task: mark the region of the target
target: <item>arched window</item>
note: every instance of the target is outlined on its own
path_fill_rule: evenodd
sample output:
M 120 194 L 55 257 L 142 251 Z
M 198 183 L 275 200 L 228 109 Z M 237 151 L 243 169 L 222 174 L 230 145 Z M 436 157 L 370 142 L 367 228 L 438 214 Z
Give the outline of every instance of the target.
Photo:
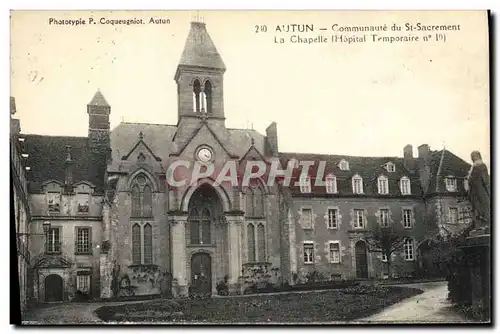
M 263 223 L 259 224 L 257 230 L 258 250 L 258 261 L 261 262 L 265 262 L 266 260 L 266 252 L 265 233 L 265 229 Z
M 245 193 L 245 196 L 246 216 L 250 217 L 253 216 L 253 209 L 254 201 L 253 192 L 252 188 L 248 187 Z
M 249 223 L 247 227 L 247 234 L 248 254 L 248 262 L 255 262 L 256 258 L 255 253 L 255 229 L 253 224 Z
M 246 213 L 245 213 L 247 217 L 264 217 L 264 193 L 262 189 L 257 186 L 252 187 L 248 187 L 245 194 L 245 199 Z
M 212 86 L 210 81 L 208 79 L 205 83 L 204 91 L 206 106 L 206 112 L 208 113 L 212 113 Z
M 196 208 L 192 208 L 189 214 L 190 236 L 190 244 L 211 244 L 211 223 L 213 219 L 213 216 L 211 212 L 208 208 L 203 208 L 200 213 Z
M 152 226 L 148 223 L 146 224 L 145 224 L 143 229 L 144 239 L 144 262 L 145 264 L 149 264 L 153 263 L 152 246 Z
M 153 217 L 152 202 L 152 189 L 151 184 L 148 178 L 141 172 L 134 180 L 131 187 L 131 197 L 132 205 L 131 217 Z
M 201 85 L 198 79 L 196 79 L 193 84 L 193 108 L 194 112 L 200 112 L 201 110 Z
M 132 259 L 134 264 L 140 264 L 141 262 L 141 229 L 140 225 L 136 223 L 136 224 L 133 225 L 132 230 Z
M 333 194 L 337 192 L 336 178 L 334 175 L 330 174 L 328 175 L 327 176 L 325 181 L 326 192 L 330 194 Z
M 262 217 L 264 216 L 263 199 L 263 195 L 262 191 L 259 187 L 255 187 L 253 190 L 254 216 L 257 217 Z

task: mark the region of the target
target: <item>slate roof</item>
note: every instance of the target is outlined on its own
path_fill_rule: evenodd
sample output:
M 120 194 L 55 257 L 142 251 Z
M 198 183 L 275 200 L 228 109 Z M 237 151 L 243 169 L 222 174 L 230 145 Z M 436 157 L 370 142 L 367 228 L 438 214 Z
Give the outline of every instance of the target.
M 310 167 L 309 172 L 311 179 L 312 193 L 318 195 L 327 195 L 325 186 L 314 186 L 320 161 L 326 161 L 324 176 L 331 174 L 335 175 L 337 180 L 337 191 L 339 195 L 353 195 L 352 186 L 352 177 L 357 174 L 363 178 L 363 190 L 365 196 L 378 196 L 377 179 L 379 175 L 384 175 L 388 178 L 389 188 L 389 196 L 401 196 L 399 181 L 401 177 L 405 176 L 410 178 L 412 195 L 422 195 L 422 191 L 419 180 L 418 175 L 412 174 L 404 167 L 403 158 L 399 157 L 365 157 L 342 155 L 334 155 L 303 153 L 280 153 L 279 156 L 283 168 L 286 168 L 289 160 L 296 159 L 299 161 L 314 161 L 314 165 Z M 301 168 L 295 168 L 290 189 L 293 194 L 301 194 L 299 187 L 293 185 L 299 178 L 301 172 Z M 349 170 L 341 170 L 338 166 L 339 162 L 344 159 L 349 163 Z M 384 168 L 387 162 L 392 162 L 395 166 L 395 172 L 389 172 Z
M 91 106 L 101 106 L 110 107 L 110 106 L 101 92 L 98 90 L 95 94 L 91 101 L 90 101 L 88 105 Z
M 88 181 L 95 185 L 102 184 L 102 181 L 89 179 L 88 174 L 88 156 L 87 137 L 50 136 L 25 134 L 24 149 L 30 155 L 27 159 L 27 165 L 30 169 L 27 173 L 27 177 L 29 184 L 29 192 L 40 192 L 42 183 L 51 180 L 55 180 L 64 183 L 65 177 L 65 160 L 67 156 L 66 151 L 66 146 L 70 144 L 71 148 L 72 160 L 74 161 L 73 170 L 73 179 L 75 183 L 81 181 Z
M 416 169 L 413 173 L 406 168 L 402 157 L 366 157 L 342 155 L 334 155 L 303 153 L 280 153 L 279 156 L 282 167 L 286 168 L 289 160 L 294 159 L 301 161 L 313 161 L 314 165 L 310 167 L 309 173 L 313 195 L 327 195 L 325 186 L 314 186 L 315 181 L 320 161 L 326 161 L 324 176 L 331 173 L 337 177 L 337 189 L 338 195 L 354 195 L 352 189 L 352 177 L 357 174 L 363 178 L 363 186 L 364 194 L 358 196 L 401 196 L 399 181 L 403 176 L 410 178 L 411 186 L 411 194 L 415 196 L 423 196 L 423 191 L 420 182 L 420 176 L 418 172 L 418 158 L 413 158 Z M 463 178 L 467 175 L 470 165 L 452 153 L 446 150 L 442 151 L 431 151 L 430 165 L 431 169 L 431 177 L 429 189 L 426 195 L 438 193 L 450 193 L 445 190 L 444 177 L 448 175 L 453 175 L 459 179 L 457 183 L 459 193 L 463 193 Z M 377 178 L 381 175 L 387 176 L 389 185 L 389 195 L 378 195 Z M 299 187 L 293 184 L 300 179 L 301 168 L 295 168 L 290 186 L 291 194 L 309 196 L 306 194 L 302 194 Z M 344 159 L 349 163 L 349 170 L 340 170 L 338 163 Z M 384 166 L 389 162 L 395 163 L 395 172 L 388 172 Z
M 179 62 L 179 66 L 194 66 L 224 70 L 226 69 L 225 65 L 210 36 L 207 31 L 205 24 L 198 22 L 191 22 L 191 26 L 184 48 L 181 58 Z
M 170 153 L 176 153 L 179 149 L 172 139 L 177 130 L 175 125 L 122 122 L 117 127 L 112 130 L 110 135 L 111 141 L 113 170 L 119 162 L 123 156 L 129 154 L 131 150 L 138 142 L 141 131 L 143 135 L 143 140 L 153 153 L 164 161 L 168 161 Z M 234 153 L 241 157 L 247 152 L 251 145 L 252 137 L 254 140 L 254 145 L 261 153 L 265 154 L 267 142 L 266 137 L 254 130 L 246 129 L 236 129 L 228 128 L 229 139 L 226 141 L 231 143 L 231 149 L 236 151 Z
M 460 158 L 448 150 L 444 149 L 445 150 L 434 151 L 432 157 L 431 172 L 433 176 L 431 179 L 428 193 L 448 193 L 445 184 L 445 178 L 449 176 L 454 176 L 457 180 L 457 193 L 465 194 L 464 186 L 465 178 L 470 170 L 471 165 Z

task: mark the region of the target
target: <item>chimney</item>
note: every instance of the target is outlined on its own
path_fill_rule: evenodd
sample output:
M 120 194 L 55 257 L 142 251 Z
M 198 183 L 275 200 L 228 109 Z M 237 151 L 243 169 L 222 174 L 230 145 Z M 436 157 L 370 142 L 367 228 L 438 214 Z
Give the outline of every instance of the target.
M 273 156 L 278 156 L 278 142 L 277 125 L 274 121 L 267 127 L 266 132 L 267 141 L 271 150 L 272 157 Z
M 413 146 L 409 144 L 404 147 L 403 152 L 404 161 L 404 165 L 407 170 L 411 172 L 415 172 L 415 161 L 413 157 Z
M 418 147 L 418 167 L 420 178 L 422 188 L 425 194 L 427 192 L 428 188 L 431 174 L 430 169 L 431 156 L 430 152 L 430 148 L 428 144 L 423 144 Z
M 73 168 L 73 162 L 71 154 L 71 146 L 67 145 L 66 148 L 65 170 L 65 185 L 68 192 L 71 190 L 73 183 L 73 174 L 72 176 Z

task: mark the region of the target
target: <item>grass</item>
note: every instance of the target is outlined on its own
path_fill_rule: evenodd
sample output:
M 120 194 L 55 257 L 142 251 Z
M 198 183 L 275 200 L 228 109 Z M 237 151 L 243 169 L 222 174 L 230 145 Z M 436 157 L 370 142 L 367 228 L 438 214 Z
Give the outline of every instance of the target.
M 402 287 L 371 287 L 362 286 L 339 290 L 315 292 L 251 296 L 232 298 L 217 298 L 202 300 L 158 300 L 136 304 L 112 306 L 104 306 L 97 310 L 96 314 L 103 320 L 108 321 L 159 322 L 180 323 L 186 322 L 207 323 L 306 323 L 348 321 L 365 317 L 377 313 L 382 309 L 409 297 L 422 293 L 421 290 Z

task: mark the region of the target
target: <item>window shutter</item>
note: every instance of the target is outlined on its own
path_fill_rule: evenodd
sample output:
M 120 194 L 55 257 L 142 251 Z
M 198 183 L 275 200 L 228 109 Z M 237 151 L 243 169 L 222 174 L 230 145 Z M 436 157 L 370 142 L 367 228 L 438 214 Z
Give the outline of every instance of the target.
M 78 248 L 78 233 L 79 229 L 80 228 L 76 227 L 74 229 L 74 244 L 75 250 L 74 248 L 74 253 L 77 253 L 79 251 Z
M 92 235 L 92 227 L 89 227 L 88 230 L 89 235 L 88 236 L 89 251 L 92 255 L 93 254 L 93 250 Z

